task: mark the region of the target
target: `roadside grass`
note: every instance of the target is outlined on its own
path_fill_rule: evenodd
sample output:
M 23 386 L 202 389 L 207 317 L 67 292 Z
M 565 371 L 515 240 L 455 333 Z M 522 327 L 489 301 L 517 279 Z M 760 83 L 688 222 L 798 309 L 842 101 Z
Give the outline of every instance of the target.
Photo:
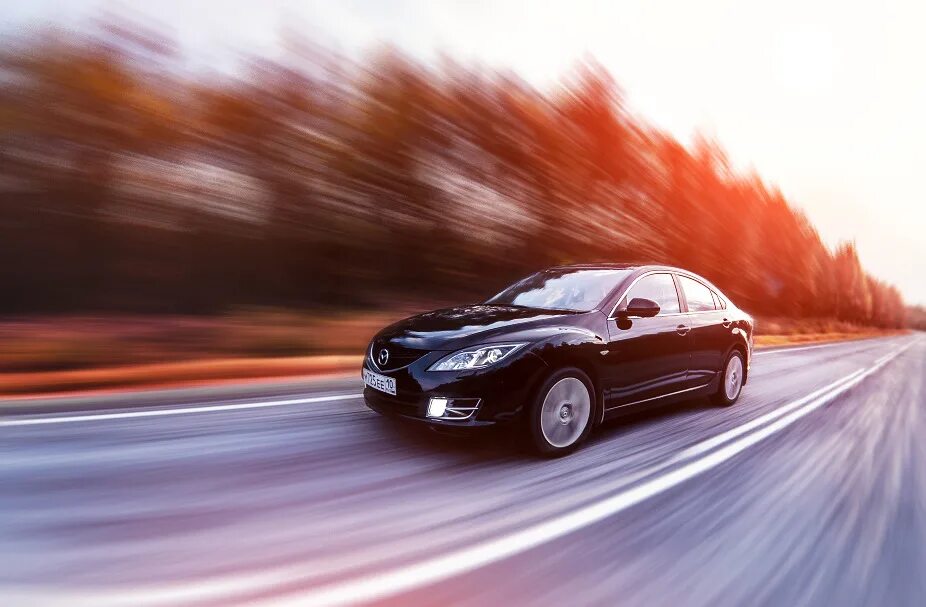
M 761 317 L 756 319 L 756 333 L 754 339 L 756 347 L 765 347 L 795 345 L 866 338 L 902 334 L 907 330 L 883 329 L 827 318 L 817 318 L 801 319 Z
M 357 372 L 366 346 L 372 335 L 385 325 L 431 306 L 409 307 L 399 309 L 366 312 L 241 309 L 219 316 L 144 316 L 140 315 L 25 317 L 0 320 L 0 396 L 19 396 L 106 389 L 157 387 L 277 378 L 293 378 Z M 865 338 L 899 333 L 827 319 L 758 318 L 756 346 L 765 347 Z
M 133 315 L 28 317 L 0 319 L 0 373 L 36 371 L 51 371 L 222 358 L 263 358 L 362 353 L 371 336 L 381 327 L 414 312 L 408 309 L 389 312 L 302 312 L 245 308 L 222 316 L 149 316 Z
M 81 391 L 146 387 L 177 387 L 231 381 L 265 380 L 343 374 L 352 371 L 358 375 L 363 356 L 354 355 L 318 355 L 305 357 L 243 358 L 194 360 L 168 363 L 160 363 L 59 371 L 47 371 L 0 374 L 0 396 L 33 395 L 77 392 Z
M 804 344 L 822 343 L 840 341 L 870 338 L 904 334 L 905 330 L 874 330 L 865 332 L 843 333 L 839 332 L 831 333 L 800 334 L 788 335 L 758 335 L 755 339 L 755 347 L 760 348 L 783 346 L 794 346 Z

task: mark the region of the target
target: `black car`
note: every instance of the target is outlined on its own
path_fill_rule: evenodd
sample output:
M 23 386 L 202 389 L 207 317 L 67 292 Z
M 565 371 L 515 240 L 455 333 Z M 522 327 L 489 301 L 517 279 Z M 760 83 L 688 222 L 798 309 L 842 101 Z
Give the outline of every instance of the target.
M 468 429 L 517 423 L 540 454 L 559 455 L 571 451 L 602 421 L 624 413 L 688 398 L 708 396 L 721 406 L 735 403 L 747 378 L 752 351 L 753 320 L 706 279 L 674 267 L 598 264 L 555 267 L 526 277 L 484 303 L 423 313 L 389 326 L 373 337 L 363 364 L 364 396 L 368 407 L 382 414 L 422 422 L 441 429 Z

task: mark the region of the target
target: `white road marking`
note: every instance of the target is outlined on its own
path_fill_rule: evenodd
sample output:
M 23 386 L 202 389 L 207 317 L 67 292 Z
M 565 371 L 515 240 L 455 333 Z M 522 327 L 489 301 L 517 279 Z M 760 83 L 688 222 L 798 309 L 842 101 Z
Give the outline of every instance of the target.
M 108 420 L 134 418 L 165 416 L 245 409 L 255 409 L 347 400 L 361 398 L 363 393 L 357 393 L 267 401 L 260 401 L 243 403 L 158 409 L 151 409 L 110 413 L 15 418 L 11 419 L 0 419 L 0 427 L 7 426 L 23 426 Z
M 801 398 L 730 430 L 722 433 L 712 438 L 700 442 L 693 446 L 678 453 L 672 460 L 676 461 L 686 460 L 711 450 L 716 447 L 767 423 L 783 416 L 828 392 L 837 388 L 841 385 L 850 381 L 864 372 L 864 367 L 851 374 L 833 382 Z
M 707 440 L 716 443 L 721 435 L 733 441 L 701 457 L 583 508 L 493 540 L 489 540 L 414 564 L 316 588 L 300 594 L 248 603 L 268 607 L 300 607 L 304 605 L 345 605 L 384 598 L 423 587 L 514 556 L 608 518 L 716 467 L 764 439 L 778 432 L 847 391 L 884 366 L 919 340 L 913 340 L 881 357 L 869 368 L 856 371 L 798 400 L 783 406 L 787 413 L 761 428 L 735 441 L 734 430 Z M 85 593 L 69 596 L 68 604 L 101 607 L 121 605 L 173 605 L 189 601 L 221 600 L 230 604 L 238 593 L 268 592 L 281 585 L 299 582 L 292 567 L 281 571 L 266 571 L 258 575 L 213 579 L 186 585 Z M 50 593 L 40 597 L 26 590 L 21 598 L 34 604 L 57 604 L 62 596 Z M 266 402 L 222 407 L 275 406 Z M 703 452 L 699 444 L 689 449 L 692 454 Z M 358 395 L 341 395 L 327 398 L 348 399 Z M 653 470 L 661 471 L 663 464 Z
M 870 340 L 870 338 L 866 339 L 836 341 L 828 343 L 805 346 L 793 347 L 789 346 L 781 347 L 776 347 L 773 349 L 762 349 L 754 351 L 753 356 L 779 354 L 816 349 L 820 349 L 845 345 L 853 343 L 866 342 Z

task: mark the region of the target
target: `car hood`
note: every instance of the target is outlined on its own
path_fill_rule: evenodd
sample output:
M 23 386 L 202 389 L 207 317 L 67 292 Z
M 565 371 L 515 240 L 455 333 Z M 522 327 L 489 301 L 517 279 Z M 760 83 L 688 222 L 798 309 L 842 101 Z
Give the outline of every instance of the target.
M 573 316 L 578 313 L 567 311 L 545 310 L 502 305 L 477 304 L 433 311 L 408 318 L 389 326 L 377 335 L 377 340 L 408 348 L 432 350 L 452 350 L 480 343 L 504 340 L 506 336 L 515 334 L 523 340 L 525 331 L 560 323 L 564 317 Z

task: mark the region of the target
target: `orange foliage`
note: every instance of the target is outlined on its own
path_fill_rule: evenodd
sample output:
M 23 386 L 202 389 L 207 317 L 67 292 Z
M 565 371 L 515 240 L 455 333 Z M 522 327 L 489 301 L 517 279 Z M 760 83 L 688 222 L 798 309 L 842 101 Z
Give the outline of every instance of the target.
M 601 260 L 652 260 L 680 265 L 707 276 L 748 309 L 777 315 L 824 316 L 885 327 L 902 326 L 905 312 L 899 292 L 864 273 L 851 243 L 829 252 L 807 219 L 757 176 L 734 174 L 718 145 L 701 139 L 691 149 L 627 113 L 617 84 L 598 64 L 580 65 L 556 91 L 537 90 L 514 76 L 448 62 L 428 68 L 388 48 L 358 63 L 297 43 L 284 59 L 243 61 L 239 74 L 189 74 L 167 40 L 141 28 L 109 25 L 88 39 L 62 32 L 30 35 L 7 47 L 0 62 L 0 280 L 5 287 L 0 311 L 50 310 L 217 311 L 236 304 L 386 307 L 397 298 L 481 298 L 518 276 L 553 263 Z

